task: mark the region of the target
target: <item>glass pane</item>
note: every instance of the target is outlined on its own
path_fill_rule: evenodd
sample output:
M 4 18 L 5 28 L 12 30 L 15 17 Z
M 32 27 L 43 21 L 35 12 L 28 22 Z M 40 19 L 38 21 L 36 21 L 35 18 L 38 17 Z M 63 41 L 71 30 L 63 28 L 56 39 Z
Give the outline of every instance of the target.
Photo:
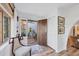
M 23 20 L 21 22 L 21 35 L 26 36 L 27 34 L 27 21 Z
M 3 41 L 5 41 L 7 40 L 8 37 L 9 39 L 10 33 L 11 28 L 10 30 L 11 23 L 10 18 L 5 16 L 4 15 L 3 22 Z
M 5 17 L 4 15 L 4 39 L 8 37 L 8 17 Z
M 37 22 L 28 22 L 28 38 L 35 37 L 36 37 L 37 33 Z

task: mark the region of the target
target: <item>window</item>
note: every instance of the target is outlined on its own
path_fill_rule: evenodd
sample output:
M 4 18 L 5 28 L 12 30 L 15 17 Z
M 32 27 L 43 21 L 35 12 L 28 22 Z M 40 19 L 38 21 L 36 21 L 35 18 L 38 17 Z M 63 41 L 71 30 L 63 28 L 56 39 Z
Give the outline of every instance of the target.
M 10 33 L 11 29 L 10 30 L 11 23 L 10 18 L 7 16 L 3 16 L 3 42 L 4 42 L 10 37 Z
M 27 36 L 27 21 L 25 20 L 21 20 L 21 35 L 26 36 Z

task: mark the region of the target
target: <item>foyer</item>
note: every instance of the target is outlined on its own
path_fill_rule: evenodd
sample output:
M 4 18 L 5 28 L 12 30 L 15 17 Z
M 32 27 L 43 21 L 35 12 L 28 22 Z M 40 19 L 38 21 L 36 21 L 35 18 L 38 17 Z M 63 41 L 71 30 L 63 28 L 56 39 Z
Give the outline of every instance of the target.
M 0 3 L 0 56 L 79 56 L 79 3 Z

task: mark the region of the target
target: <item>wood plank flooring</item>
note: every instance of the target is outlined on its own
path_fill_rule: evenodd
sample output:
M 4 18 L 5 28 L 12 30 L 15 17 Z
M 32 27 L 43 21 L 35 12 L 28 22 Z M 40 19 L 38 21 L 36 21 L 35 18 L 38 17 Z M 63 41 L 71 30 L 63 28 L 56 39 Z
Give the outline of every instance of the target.
M 37 43 L 37 41 L 36 40 L 32 38 L 28 38 L 27 42 L 28 40 L 27 44 L 30 45 L 36 45 Z
M 56 56 L 79 56 L 79 49 L 77 49 L 72 47 L 70 48 L 68 49 L 70 50 L 64 50 L 59 53 L 56 53 Z M 52 56 L 54 55 L 53 53 Z
M 54 52 L 47 55 L 48 56 L 79 56 L 79 49 L 71 47 L 71 48 L 68 49 L 70 50 L 64 50 L 59 53 Z

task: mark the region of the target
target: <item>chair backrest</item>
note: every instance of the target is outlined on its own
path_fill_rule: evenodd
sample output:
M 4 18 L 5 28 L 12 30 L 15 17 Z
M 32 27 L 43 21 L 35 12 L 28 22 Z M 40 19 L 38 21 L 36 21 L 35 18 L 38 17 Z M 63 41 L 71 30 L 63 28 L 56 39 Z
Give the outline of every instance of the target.
M 20 44 L 17 37 L 15 40 L 14 38 L 14 51 L 18 48 L 22 46 Z

